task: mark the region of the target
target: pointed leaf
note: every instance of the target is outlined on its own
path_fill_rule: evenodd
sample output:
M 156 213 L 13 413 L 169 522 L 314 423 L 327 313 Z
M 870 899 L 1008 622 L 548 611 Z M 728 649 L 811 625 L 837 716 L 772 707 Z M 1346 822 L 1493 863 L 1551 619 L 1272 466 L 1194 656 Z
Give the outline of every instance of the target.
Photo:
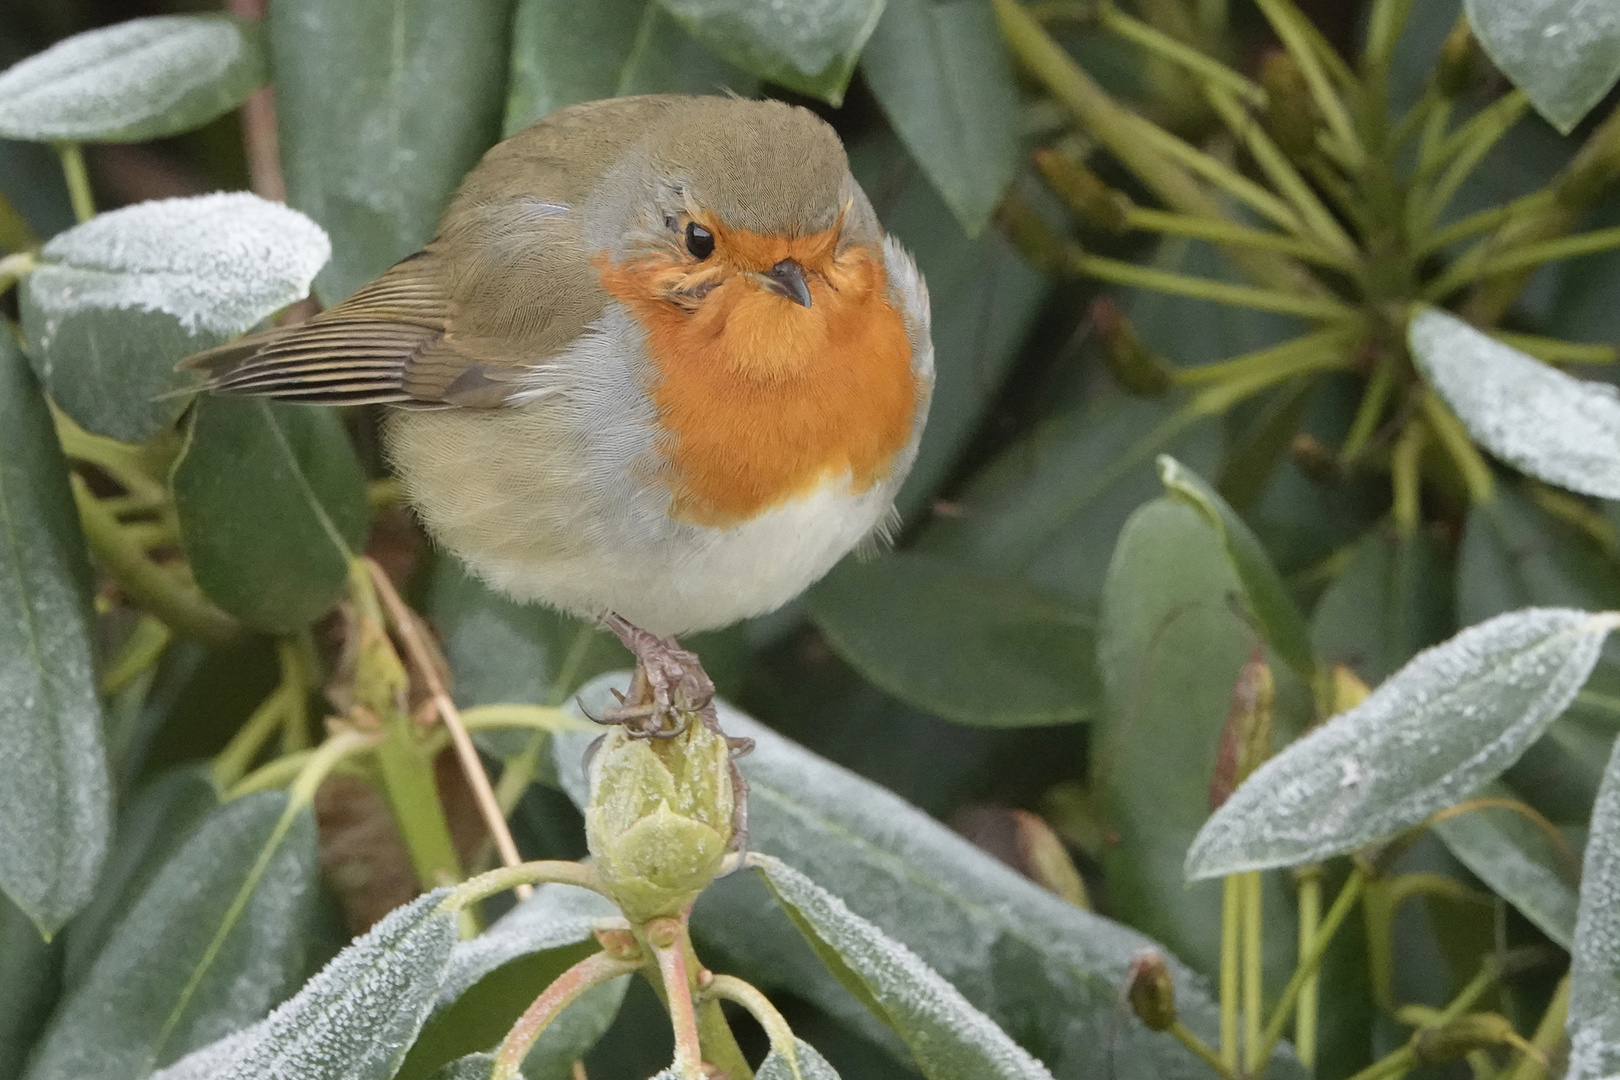
M 64 461 L 44 397 L 8 334 L 0 333 L 0 703 L 0 889 L 46 933 L 53 933 L 89 900 L 105 854 L 111 825 L 110 793 L 92 654 L 90 605 L 91 579 Z
M 153 1075 L 153 1080 L 386 1080 L 393 1076 L 438 994 L 457 935 L 457 912 L 440 908 L 448 890 L 439 889 L 395 910 L 343 951 L 293 997 L 260 1022 L 200 1050 Z
M 1592 107 L 1601 101 L 1620 76 L 1620 9 L 1611 4 L 1593 4 L 1578 0 L 1466 0 L 1466 12 L 1470 27 L 1492 61 L 1527 95 L 1538 112 L 1562 134 L 1568 135 Z
M 1213 527 L 1243 587 L 1243 595 L 1261 633 L 1273 650 L 1299 674 L 1309 678 L 1315 667 L 1307 626 L 1271 560 L 1251 530 L 1211 486 L 1172 457 L 1163 454 L 1157 459 L 1161 478 L 1169 495 L 1193 507 Z
M 1090 718 L 1099 692 L 1094 669 L 1095 646 L 1091 620 L 1014 578 L 994 577 L 927 555 L 903 554 L 868 563 L 847 561 L 809 594 L 811 615 L 838 653 L 875 684 L 906 702 L 961 723 L 990 726 L 1019 726 L 1070 722 Z
M 911 951 L 853 912 L 843 902 L 785 863 L 768 856 L 758 856 L 755 864 L 812 944 L 845 984 L 853 983 L 859 995 L 877 1010 L 906 1043 L 927 1080 L 1050 1079 L 1051 1074 Z
M 1186 874 L 1195 880 L 1248 870 L 1315 862 L 1386 838 L 1465 798 L 1508 768 L 1572 701 L 1596 663 L 1604 639 L 1620 621 L 1620 615 L 1533 608 L 1496 617 L 1418 655 L 1355 708 L 1326 722 L 1264 764 L 1208 821 L 1187 855 Z
M 338 302 L 431 238 L 442 210 L 462 178 L 498 136 L 509 46 L 511 0 L 403 0 L 383 5 L 366 0 L 277 0 L 268 13 L 281 158 L 290 204 L 319 222 L 333 236 L 335 255 L 316 280 L 316 291 L 328 307 Z
M 753 75 L 839 106 L 858 57 L 884 9 L 884 0 L 804 0 L 792 5 L 758 3 L 753 0 L 661 0 L 662 4 L 702 42 Z
M 198 584 L 214 602 L 252 627 L 274 632 L 293 632 L 326 613 L 345 591 L 351 557 L 363 548 L 368 518 L 364 477 L 340 418 L 332 410 L 257 399 L 207 397 L 197 402 L 186 447 L 171 476 L 182 544 Z
M 1595 1080 L 1620 1073 L 1620 742 L 1612 753 L 1593 813 L 1582 875 L 1582 886 L 1572 951 L 1570 1001 L 1567 1027 L 1570 1043 L 1567 1080 Z
M 755 1080 L 839 1080 L 838 1074 L 815 1049 L 802 1040 L 795 1039 L 796 1064 L 773 1046 L 755 1074 Z
M 112 934 L 87 974 L 64 1000 L 33 1057 L 26 1080 L 67 1080 L 92 1074 L 103 1080 L 134 1080 L 259 1020 L 295 988 L 303 972 L 306 939 L 318 909 L 320 886 L 313 813 L 307 808 L 289 815 L 287 794 L 264 791 L 217 809 L 158 875 Z
M 990 5 L 975 0 L 888 0 L 862 58 L 862 73 L 892 125 L 969 235 L 975 235 L 984 228 L 1017 168 L 1020 155 L 1021 114 L 1011 61 Z
M 188 403 L 174 392 L 196 383 L 196 373 L 175 371 L 176 362 L 189 353 L 221 343 L 307 295 L 315 274 L 331 253 L 323 232 L 303 215 L 245 192 L 148 202 L 105 213 L 52 239 L 39 253 L 43 264 L 23 281 L 20 303 L 30 356 L 53 401 L 87 431 L 130 442 L 143 441 L 172 424 Z
M 1575 379 L 1488 336 L 1447 313 L 1428 307 L 1412 318 L 1408 333 L 1411 352 L 1432 387 L 1443 397 L 1479 445 L 1528 474 L 1573 491 L 1609 499 L 1620 499 L 1620 393 L 1612 385 Z
M 1508 901 L 1557 944 L 1570 950 L 1575 926 L 1579 886 L 1577 857 L 1560 840 L 1523 812 L 1501 805 L 1483 805 L 1436 823 L 1434 829 L 1454 856 L 1496 893 Z M 1506 788 L 1494 787 L 1483 793 L 1499 799 L 1512 797 Z
M 257 24 L 223 15 L 205 14 L 141 18 L 75 35 L 0 72 L 0 137 L 33 141 L 76 142 L 88 141 L 137 142 L 178 134 L 201 126 L 238 105 L 266 81 L 266 57 Z
M 751 97 L 758 87 L 755 79 L 697 43 L 656 0 L 594 0 L 586 5 L 573 0 L 517 0 L 513 29 L 510 83 L 506 100 L 504 130 L 507 136 L 563 106 L 609 97 L 651 93 L 715 94 L 727 91 Z

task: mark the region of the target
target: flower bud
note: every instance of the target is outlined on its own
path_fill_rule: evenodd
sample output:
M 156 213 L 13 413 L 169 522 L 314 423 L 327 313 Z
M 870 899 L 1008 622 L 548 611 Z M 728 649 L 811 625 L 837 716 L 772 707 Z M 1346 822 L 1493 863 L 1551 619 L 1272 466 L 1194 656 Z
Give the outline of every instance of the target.
M 1223 730 L 1210 789 L 1211 809 L 1218 808 L 1273 751 L 1273 721 L 1275 688 L 1272 673 L 1261 652 L 1257 649 L 1240 671 L 1233 690 L 1227 722 Z
M 1284 154 L 1296 160 L 1309 157 L 1314 151 L 1318 125 L 1309 88 L 1299 67 L 1287 52 L 1278 49 L 1266 56 L 1261 66 L 1260 81 L 1267 94 L 1267 107 L 1264 119 L 1265 127 Z
M 1441 1027 L 1421 1029 L 1413 1043 L 1419 1062 L 1429 1065 L 1443 1065 L 1456 1060 L 1473 1051 L 1489 1049 L 1522 1041 L 1508 1019 L 1498 1013 L 1466 1013 Z
M 585 813 L 588 846 L 602 882 L 631 923 L 643 924 L 657 917 L 677 917 L 718 875 L 733 839 L 735 804 L 731 755 L 724 736 L 695 720 L 681 734 L 668 738 L 634 738 L 622 727 L 609 731 L 590 762 L 591 797 Z
M 1147 1028 L 1154 1031 L 1164 1031 L 1171 1027 L 1177 1019 L 1173 982 L 1162 954 L 1152 949 L 1144 949 L 1136 954 L 1127 973 L 1126 993 L 1134 1012 Z
M 1434 74 L 1436 88 L 1445 98 L 1455 98 L 1472 89 L 1483 73 L 1482 56 L 1466 19 L 1461 17 L 1441 45 Z
M 1127 216 L 1132 204 L 1127 196 L 1109 187 L 1086 166 L 1059 152 L 1048 148 L 1035 151 L 1034 158 L 1036 167 L 1051 189 L 1086 225 L 1110 232 L 1124 232 L 1127 227 Z
M 1090 320 L 1104 348 L 1104 358 L 1111 373 L 1124 389 L 1139 396 L 1157 396 L 1169 390 L 1173 384 L 1173 369 L 1167 361 L 1147 348 L 1129 321 L 1109 297 L 1099 297 L 1091 303 Z
M 1055 231 L 1035 208 L 1014 190 L 1005 195 L 996 212 L 996 219 L 1011 243 L 1032 266 L 1048 274 L 1061 274 L 1069 271 L 1074 260 L 1075 246 L 1071 240 Z

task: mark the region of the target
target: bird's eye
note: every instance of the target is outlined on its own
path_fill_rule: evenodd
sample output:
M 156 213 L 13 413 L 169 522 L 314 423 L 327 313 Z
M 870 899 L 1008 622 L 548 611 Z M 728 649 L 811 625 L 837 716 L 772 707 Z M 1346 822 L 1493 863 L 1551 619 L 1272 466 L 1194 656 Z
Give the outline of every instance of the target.
M 689 222 L 685 234 L 685 242 L 687 250 L 696 258 L 701 261 L 707 259 L 713 252 L 715 246 L 713 237 L 709 230 L 694 222 Z

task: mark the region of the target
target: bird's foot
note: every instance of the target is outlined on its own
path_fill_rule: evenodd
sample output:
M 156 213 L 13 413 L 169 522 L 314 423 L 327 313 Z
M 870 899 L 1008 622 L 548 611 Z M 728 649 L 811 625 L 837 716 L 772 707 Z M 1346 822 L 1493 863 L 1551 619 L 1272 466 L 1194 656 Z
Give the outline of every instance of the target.
M 713 702 L 715 688 L 696 654 L 680 647 L 674 638 L 660 638 L 611 613 L 604 618 L 604 623 L 636 658 L 637 666 L 628 695 L 619 695 L 620 705 L 603 710 L 603 723 L 623 724 L 633 736 L 647 738 L 671 738 L 683 732 L 692 716 L 696 716 L 713 731 L 720 732 Z

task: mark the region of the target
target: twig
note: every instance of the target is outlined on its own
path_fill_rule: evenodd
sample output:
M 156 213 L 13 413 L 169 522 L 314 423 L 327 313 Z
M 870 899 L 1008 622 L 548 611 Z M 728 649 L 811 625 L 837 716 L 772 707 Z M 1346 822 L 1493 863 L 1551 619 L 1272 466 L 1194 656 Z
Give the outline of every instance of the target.
M 490 1080 L 520 1080 L 522 1063 L 539 1037 L 567 1006 L 591 989 L 619 977 L 633 973 L 643 965 L 640 959 L 622 959 L 603 950 L 576 963 L 549 985 L 522 1014 L 499 1045 Z
M 278 132 L 273 87 L 266 85 L 252 93 L 240 107 L 245 153 L 253 193 L 269 201 L 285 202 L 286 188 L 279 157 Z M 246 20 L 263 21 L 266 11 L 266 0 L 226 0 L 226 9 L 230 14 Z

